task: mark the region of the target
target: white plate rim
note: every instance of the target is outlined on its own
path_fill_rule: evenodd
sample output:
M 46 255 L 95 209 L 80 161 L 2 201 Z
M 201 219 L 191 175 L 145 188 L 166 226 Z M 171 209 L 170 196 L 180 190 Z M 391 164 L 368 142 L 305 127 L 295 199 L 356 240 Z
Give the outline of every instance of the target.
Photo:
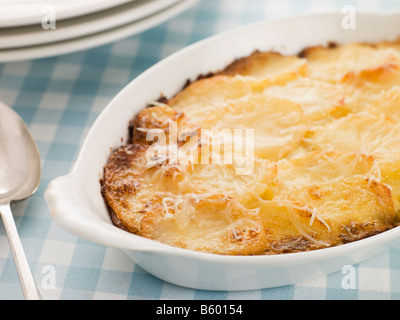
M 64 41 L 70 39 L 81 37 L 101 32 L 134 22 L 166 9 L 180 0 L 136 0 L 120 6 L 114 7 L 107 10 L 76 18 L 68 19 L 57 22 L 55 29 L 43 29 L 41 25 L 32 25 L 24 27 L 1 29 L 0 36 L 0 50 L 7 50 L 18 49 L 31 46 L 43 45 L 49 43 Z
M 41 11 L 49 6 L 55 10 L 57 19 L 61 20 L 88 14 L 103 10 L 106 10 L 115 6 L 121 5 L 136 0 L 95 0 L 87 1 L 69 0 L 69 4 L 66 5 L 66 1 L 35 0 L 36 3 L 30 4 L 26 2 L 31 2 L 33 1 L 19 0 L 17 4 L 15 0 L 0 0 L 0 5 L 2 9 L 0 12 L 0 28 L 5 28 L 23 26 L 34 24 L 40 24 L 46 13 Z M 22 5 L 24 8 L 30 10 L 20 10 Z M 11 3 L 11 6 L 6 6 Z
M 181 0 L 165 10 L 138 21 L 122 26 L 102 32 L 79 38 L 53 43 L 18 49 L 0 50 L 0 63 L 4 63 L 43 58 L 67 54 L 88 49 L 107 44 L 120 40 L 127 37 L 135 35 L 149 29 L 166 21 L 181 13 L 197 3 L 200 0 Z

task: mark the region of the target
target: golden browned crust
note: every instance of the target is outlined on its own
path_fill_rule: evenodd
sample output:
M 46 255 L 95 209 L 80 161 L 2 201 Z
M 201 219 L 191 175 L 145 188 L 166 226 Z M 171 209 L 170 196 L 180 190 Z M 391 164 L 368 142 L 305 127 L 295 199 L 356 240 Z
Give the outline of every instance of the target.
M 236 60 L 224 70 L 202 76 L 195 81 L 188 81 L 182 90 L 170 99 L 163 97 L 138 113 L 131 122 L 129 142 L 113 151 L 104 169 L 101 190 L 114 224 L 127 231 L 174 246 L 193 250 L 226 255 L 255 255 L 300 252 L 340 245 L 365 238 L 388 230 L 398 225 L 400 205 L 400 112 L 398 106 L 400 99 L 400 42 L 383 42 L 375 44 L 356 44 L 319 46 L 305 49 L 298 56 L 284 56 L 275 52 L 255 52 L 247 57 Z M 201 129 L 254 129 L 254 167 L 252 173 L 238 177 L 235 163 L 219 164 L 202 162 L 212 157 L 211 153 L 197 153 L 176 161 L 153 147 L 161 141 L 149 139 L 148 131 L 155 128 L 168 135 L 171 123 L 177 124 L 178 150 L 190 146 L 199 152 L 211 142 Z M 164 143 L 168 146 L 172 143 L 167 139 Z

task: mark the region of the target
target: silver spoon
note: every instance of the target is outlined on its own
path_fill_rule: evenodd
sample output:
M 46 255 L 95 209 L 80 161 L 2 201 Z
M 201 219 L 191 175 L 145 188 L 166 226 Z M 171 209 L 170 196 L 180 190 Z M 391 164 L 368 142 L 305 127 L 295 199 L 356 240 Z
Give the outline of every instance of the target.
M 41 171 L 40 158 L 37 147 L 26 125 L 16 112 L 6 105 L 0 102 L 0 212 L 9 241 L 20 280 L 25 299 L 34 300 L 42 298 L 29 267 L 17 230 L 13 217 L 10 205 L 12 201 L 22 200 L 32 195 L 37 189 L 40 181 Z

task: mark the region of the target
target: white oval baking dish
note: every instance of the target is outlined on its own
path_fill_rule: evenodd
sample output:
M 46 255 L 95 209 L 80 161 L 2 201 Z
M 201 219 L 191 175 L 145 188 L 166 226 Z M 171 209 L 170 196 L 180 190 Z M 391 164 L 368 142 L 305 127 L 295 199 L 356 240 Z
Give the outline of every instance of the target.
M 168 97 L 179 91 L 187 79 L 195 79 L 198 75 L 221 69 L 237 58 L 248 55 L 257 49 L 279 51 L 285 54 L 294 54 L 309 46 L 323 44 L 332 41 L 339 43 L 367 41 L 393 40 L 400 35 L 400 14 L 356 13 L 356 29 L 348 28 L 341 23 L 346 14 L 338 13 L 312 14 L 272 21 L 262 22 L 243 27 L 206 39 L 176 53 L 157 64 L 129 83 L 108 105 L 91 128 L 74 167 L 68 175 L 53 180 L 49 185 L 45 195 L 52 216 L 60 227 L 73 234 L 99 244 L 122 249 L 142 268 L 157 277 L 171 283 L 192 288 L 210 290 L 246 290 L 266 288 L 296 283 L 339 270 L 346 265 L 359 263 L 387 249 L 393 242 L 400 241 L 400 228 L 396 228 L 378 235 L 345 245 L 315 251 L 271 256 L 226 256 L 196 252 L 169 246 L 125 232 L 112 225 L 108 212 L 101 195 L 99 181 L 111 150 L 127 140 L 128 132 L 128 121 L 149 102 L 159 97 L 161 93 Z

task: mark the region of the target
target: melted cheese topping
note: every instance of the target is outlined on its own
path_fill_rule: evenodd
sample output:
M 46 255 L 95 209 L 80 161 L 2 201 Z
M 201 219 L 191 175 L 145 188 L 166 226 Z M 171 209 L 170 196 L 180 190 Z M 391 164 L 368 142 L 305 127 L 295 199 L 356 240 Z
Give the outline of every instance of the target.
M 311 77 L 330 82 L 341 82 L 345 80 L 349 77 L 355 77 L 368 75 L 375 75 L 385 69 L 397 68 L 400 57 L 399 53 L 395 49 L 378 47 L 360 44 L 350 44 L 333 48 L 315 47 L 307 49 L 305 53 L 308 63 L 308 72 Z
M 130 143 L 114 151 L 105 167 L 102 182 L 102 193 L 110 209 L 114 223 L 130 232 L 174 246 L 216 254 L 239 255 L 277 254 L 320 249 L 361 239 L 398 226 L 400 205 L 400 43 L 383 42 L 379 44 L 349 44 L 333 48 L 315 47 L 304 50 L 301 57 L 285 56 L 271 52 L 258 52 L 234 62 L 222 71 L 188 84 L 181 92 L 140 112 L 132 121 Z M 152 134 L 152 128 L 160 135 Z

